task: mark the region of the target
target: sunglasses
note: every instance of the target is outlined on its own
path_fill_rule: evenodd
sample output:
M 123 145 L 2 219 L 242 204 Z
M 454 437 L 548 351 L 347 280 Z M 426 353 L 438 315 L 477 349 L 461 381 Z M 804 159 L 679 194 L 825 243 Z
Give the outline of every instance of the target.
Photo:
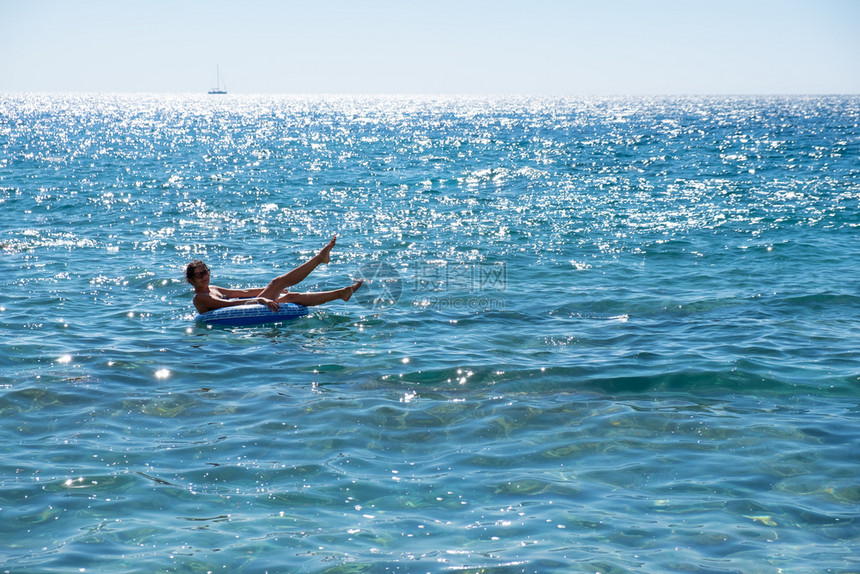
M 204 267 L 202 270 L 196 271 L 193 274 L 194 277 L 201 277 L 206 275 L 210 273 L 210 271 L 208 267 Z

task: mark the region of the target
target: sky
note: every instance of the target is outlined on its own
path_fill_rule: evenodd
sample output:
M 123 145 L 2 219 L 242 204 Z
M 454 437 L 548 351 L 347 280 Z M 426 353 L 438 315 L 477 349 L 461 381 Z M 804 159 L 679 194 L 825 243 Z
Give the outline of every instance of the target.
M 230 93 L 580 95 L 860 94 L 860 0 L 303 0 L 0 0 L 0 92 L 121 92 L 202 93 L 216 86 L 216 65 Z

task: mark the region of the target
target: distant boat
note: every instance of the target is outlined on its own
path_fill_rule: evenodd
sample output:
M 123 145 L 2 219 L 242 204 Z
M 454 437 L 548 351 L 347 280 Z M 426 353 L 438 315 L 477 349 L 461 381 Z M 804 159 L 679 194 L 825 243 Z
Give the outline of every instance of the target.
M 216 65 L 216 87 L 208 92 L 209 95 L 215 94 L 227 94 L 226 86 L 222 86 L 220 76 L 220 68 Z

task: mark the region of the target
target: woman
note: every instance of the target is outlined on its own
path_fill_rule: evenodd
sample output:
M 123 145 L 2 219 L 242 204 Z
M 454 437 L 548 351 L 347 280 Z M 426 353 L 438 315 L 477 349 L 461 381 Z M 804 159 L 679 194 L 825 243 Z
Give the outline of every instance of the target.
M 280 303 L 294 303 L 306 306 L 315 306 L 338 299 L 348 302 L 354 291 L 363 285 L 361 280 L 351 286 L 331 291 L 307 293 L 293 293 L 285 290 L 305 279 L 320 263 L 329 263 L 329 255 L 337 240 L 334 236 L 329 243 L 314 257 L 295 269 L 272 280 L 265 288 L 231 289 L 210 285 L 210 271 L 202 260 L 194 260 L 186 266 L 186 280 L 194 287 L 195 293 L 193 303 L 198 312 L 203 313 L 225 307 L 245 305 L 256 303 L 266 305 L 271 311 L 278 311 Z

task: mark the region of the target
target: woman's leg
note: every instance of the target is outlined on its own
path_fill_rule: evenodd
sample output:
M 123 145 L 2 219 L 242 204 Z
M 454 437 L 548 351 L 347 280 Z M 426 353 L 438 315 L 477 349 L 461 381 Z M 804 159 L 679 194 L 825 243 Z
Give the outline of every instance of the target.
M 344 301 L 348 301 L 356 290 L 361 287 L 363 281 L 359 281 L 351 286 L 331 291 L 322 292 L 300 293 L 287 293 L 280 296 L 277 300 L 281 303 L 294 303 L 306 306 L 314 306 L 340 299 Z
M 303 280 L 321 263 L 328 263 L 330 259 L 330 252 L 334 246 L 337 238 L 333 237 L 329 243 L 315 256 L 303 264 L 287 273 L 272 280 L 262 291 L 259 296 L 274 300 L 278 300 L 281 294 L 286 288 L 297 284 Z

